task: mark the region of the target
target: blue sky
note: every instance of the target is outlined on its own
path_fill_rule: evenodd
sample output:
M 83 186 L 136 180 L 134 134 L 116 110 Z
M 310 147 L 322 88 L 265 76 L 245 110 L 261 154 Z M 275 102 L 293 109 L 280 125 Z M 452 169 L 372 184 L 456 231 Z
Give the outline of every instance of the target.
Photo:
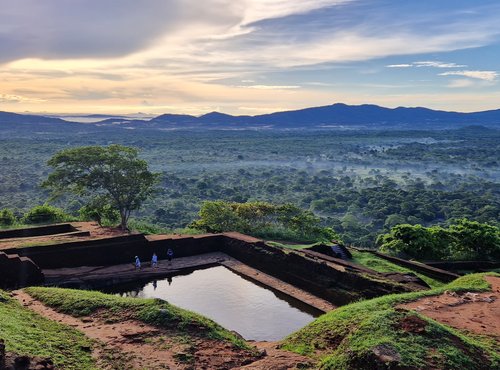
M 500 46 L 500 1 L 475 1 L 297 0 L 108 0 L 6 0 L 0 9 L 0 110 L 17 111 L 76 113 L 133 113 L 139 111 L 154 114 L 167 112 L 199 114 L 215 110 L 236 114 L 255 114 L 342 102 L 352 104 L 372 103 L 390 107 L 405 106 L 425 106 L 437 109 L 468 111 L 500 108 L 499 72 Z

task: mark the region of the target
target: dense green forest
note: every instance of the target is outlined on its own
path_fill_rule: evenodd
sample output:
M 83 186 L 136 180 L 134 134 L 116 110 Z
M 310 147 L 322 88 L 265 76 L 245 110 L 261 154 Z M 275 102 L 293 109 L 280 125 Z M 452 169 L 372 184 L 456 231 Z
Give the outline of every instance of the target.
M 51 172 L 45 162 L 59 150 L 74 146 L 120 144 L 137 147 L 141 150 L 140 156 L 148 162 L 152 170 L 162 174 L 156 194 L 133 217 L 169 229 L 182 228 L 196 219 L 203 200 L 224 200 L 233 202 L 264 201 L 280 204 L 291 203 L 318 216 L 323 227 L 332 227 L 346 242 L 369 247 L 374 245 L 377 235 L 398 224 L 446 225 L 462 217 L 499 226 L 500 201 L 499 168 L 500 131 L 478 127 L 468 128 L 444 131 L 403 131 L 351 130 L 306 131 L 302 130 L 278 131 L 273 130 L 249 131 L 228 130 L 190 131 L 158 131 L 98 128 L 52 132 L 7 131 L 0 138 L 1 179 L 0 186 L 0 209 L 10 208 L 19 216 L 31 207 L 47 202 L 51 195 L 39 185 Z M 51 202 L 76 216 L 83 203 L 79 199 L 66 197 Z

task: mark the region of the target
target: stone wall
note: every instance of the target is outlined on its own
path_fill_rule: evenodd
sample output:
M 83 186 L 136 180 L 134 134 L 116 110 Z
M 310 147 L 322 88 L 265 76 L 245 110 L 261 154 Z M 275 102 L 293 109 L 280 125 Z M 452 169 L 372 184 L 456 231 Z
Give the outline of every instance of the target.
M 417 271 L 441 281 L 446 282 L 450 282 L 454 280 L 460 276 L 456 274 L 445 270 L 444 270 L 421 263 L 419 263 L 391 256 L 375 251 L 368 251 L 371 253 L 379 257 L 401 266 L 407 267 L 413 270 Z
M 82 266 L 106 266 L 129 263 L 133 263 L 135 254 L 143 261 L 149 261 L 154 252 L 161 259 L 165 259 L 167 251 L 171 247 L 175 257 L 184 257 L 219 251 L 227 254 L 254 268 L 312 293 L 337 305 L 342 305 L 363 298 L 370 298 L 390 293 L 397 293 L 415 290 L 415 287 L 406 286 L 374 274 L 354 268 L 344 261 L 344 266 L 334 264 L 324 260 L 295 251 L 269 246 L 262 241 L 248 236 L 236 233 L 226 233 L 213 235 L 174 237 L 153 236 L 148 238 L 140 234 L 35 247 L 12 249 L 21 256 L 29 257 L 42 269 L 68 268 Z
M 72 232 L 77 231 L 70 223 L 64 223 L 66 224 L 61 224 L 41 226 L 28 228 L 18 229 L 0 230 L 0 239 L 13 238 L 19 238 L 39 236 L 60 234 L 64 233 L 68 233 Z
M 22 248 L 14 248 L 5 250 L 6 253 L 16 253 L 21 256 L 30 257 L 41 269 L 51 269 L 84 266 L 107 266 L 133 262 L 136 255 L 143 261 L 149 261 L 153 253 L 157 254 L 160 259 L 166 259 L 167 250 L 171 247 L 176 257 L 190 256 L 219 250 L 224 242 L 222 235 L 218 235 L 198 237 L 189 237 L 155 240 L 149 241 L 143 234 L 136 234 L 100 239 L 88 240 L 43 246 Z
M 350 268 L 340 269 L 335 269 L 323 261 L 305 257 L 296 252 L 266 245 L 263 241 L 248 241 L 243 238 L 239 238 L 234 235 L 227 236 L 222 251 L 248 265 L 312 293 L 337 305 L 343 305 L 362 298 L 370 298 L 390 293 L 398 293 L 412 291 L 412 288 L 389 281 L 385 282 L 381 279 L 374 276 L 370 278 L 369 274 L 362 274 Z
M 21 257 L 16 254 L 10 255 L 0 251 L 0 288 L 15 288 L 38 284 L 43 282 L 43 274 L 38 266 L 30 259 L 25 257 Z

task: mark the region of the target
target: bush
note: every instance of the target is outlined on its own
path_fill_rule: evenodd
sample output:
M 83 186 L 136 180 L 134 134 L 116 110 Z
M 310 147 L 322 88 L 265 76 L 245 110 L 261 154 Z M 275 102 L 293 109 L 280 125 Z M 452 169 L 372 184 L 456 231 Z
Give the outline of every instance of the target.
M 0 226 L 9 226 L 14 224 L 17 220 L 12 210 L 8 209 L 4 209 L 0 210 Z
M 421 225 L 412 225 L 404 224 L 393 227 L 389 233 L 378 236 L 377 243 L 381 251 L 391 254 L 423 260 L 435 259 L 456 260 L 498 260 L 500 256 L 500 231 L 498 227 L 465 219 L 457 221 L 448 228 L 443 228 L 439 226 L 425 227 Z
M 85 221 L 95 221 L 101 226 L 113 226 L 119 223 L 120 219 L 120 215 L 117 209 L 111 205 L 107 198 L 97 197 L 92 200 L 87 204 L 80 208 L 79 212 L 80 218 Z
M 41 205 L 33 208 L 26 213 L 23 218 L 24 222 L 28 224 L 53 223 L 61 222 L 69 220 L 71 217 L 65 213 L 62 209 L 48 205 Z

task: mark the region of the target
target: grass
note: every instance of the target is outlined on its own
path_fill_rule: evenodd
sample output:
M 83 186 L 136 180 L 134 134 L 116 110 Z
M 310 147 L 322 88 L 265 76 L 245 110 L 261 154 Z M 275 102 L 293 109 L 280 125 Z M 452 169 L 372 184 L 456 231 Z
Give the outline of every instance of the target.
M 120 321 L 124 317 L 134 319 L 157 327 L 174 329 L 192 335 L 201 335 L 205 337 L 228 342 L 240 348 L 248 348 L 244 340 L 207 318 L 190 311 L 182 309 L 158 299 L 144 299 L 120 297 L 93 291 L 87 291 L 68 289 L 36 287 L 26 289 L 27 293 L 58 311 L 77 317 L 88 316 L 99 311 L 99 315 L 104 315 L 107 322 Z
M 426 275 L 408 268 L 401 266 L 383 259 L 371 253 L 367 252 L 363 252 L 351 249 L 351 252 L 353 256 L 352 262 L 359 264 L 376 271 L 384 273 L 385 272 L 413 273 L 424 281 L 432 288 L 436 288 L 441 287 L 445 285 L 445 283 L 430 277 Z
M 197 235 L 205 233 L 199 230 L 187 227 L 183 228 L 172 229 L 163 227 L 157 225 L 146 221 L 135 219 L 131 219 L 128 224 L 129 229 L 148 235 L 157 234 L 174 234 Z M 116 226 L 115 224 L 110 226 Z
M 88 370 L 97 368 L 91 355 L 92 341 L 73 328 L 46 319 L 22 306 L 5 292 L 0 290 L 0 338 L 5 340 L 6 350 L 22 355 L 46 357 L 50 357 L 54 362 L 57 368 L 62 368 L 70 370 Z
M 309 248 L 319 243 L 305 244 L 291 244 L 284 242 L 270 241 L 266 241 L 266 244 L 277 247 L 300 250 L 301 249 Z
M 485 291 L 490 289 L 489 284 L 484 280 L 484 276 L 491 273 L 464 276 L 449 284 L 432 290 L 385 296 L 369 300 L 362 301 L 338 308 L 320 317 L 310 324 L 285 339 L 283 348 L 302 354 L 319 357 L 321 369 L 375 369 L 373 351 L 383 349 L 387 352 L 397 354 L 399 358 L 399 366 L 417 369 L 425 369 L 431 367 L 443 369 L 487 369 L 500 367 L 500 353 L 492 340 L 484 337 L 468 335 L 411 311 L 398 310 L 394 307 L 401 303 L 413 301 L 421 297 L 440 294 L 447 290 L 452 291 Z M 421 332 L 410 332 L 402 330 L 399 325 L 405 320 L 410 320 L 416 317 L 425 323 L 425 330 Z

